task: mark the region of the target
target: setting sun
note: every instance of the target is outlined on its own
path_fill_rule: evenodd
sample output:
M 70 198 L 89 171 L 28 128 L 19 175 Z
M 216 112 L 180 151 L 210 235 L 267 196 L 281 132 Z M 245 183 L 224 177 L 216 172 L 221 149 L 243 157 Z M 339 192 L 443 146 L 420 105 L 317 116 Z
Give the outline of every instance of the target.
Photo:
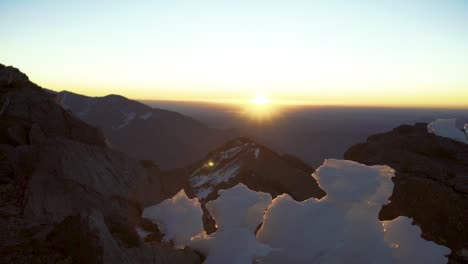
M 257 94 L 255 98 L 251 100 L 252 103 L 256 105 L 261 106 L 268 104 L 272 101 L 268 99 L 268 98 L 261 94 Z
M 249 104 L 246 105 L 242 114 L 244 114 L 248 119 L 253 120 L 260 122 L 268 122 L 273 120 L 278 114 L 279 110 L 278 108 L 279 106 L 272 103 L 274 102 L 263 94 L 257 93 L 253 99 L 249 100 Z

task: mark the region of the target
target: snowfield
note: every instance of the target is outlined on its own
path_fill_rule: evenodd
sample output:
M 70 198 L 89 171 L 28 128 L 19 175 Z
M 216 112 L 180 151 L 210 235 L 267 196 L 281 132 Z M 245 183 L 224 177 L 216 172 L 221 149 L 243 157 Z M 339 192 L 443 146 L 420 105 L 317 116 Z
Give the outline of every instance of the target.
M 428 127 L 428 133 L 430 133 L 434 134 L 438 136 L 449 138 L 463 143 L 468 144 L 468 139 L 467 135 L 468 131 L 468 124 L 465 124 L 464 128 L 464 132 L 459 129 L 456 128 L 456 119 L 437 119 L 429 124 Z
M 378 215 L 381 207 L 388 202 L 388 197 L 392 194 L 394 170 L 387 166 L 368 166 L 350 161 L 329 159 L 313 175 L 328 195 L 320 200 L 310 199 L 299 203 L 286 194 L 281 195 L 272 200 L 270 194 L 252 191 L 242 184 L 227 190 L 220 190 L 218 199 L 207 203 L 206 207 L 217 224 L 217 231 L 210 235 L 206 234 L 201 223 L 202 215 L 200 204 L 196 198 L 191 200 L 182 191 L 172 198 L 144 210 L 143 216 L 158 224 L 166 239 L 174 240 L 177 246 L 190 246 L 206 256 L 205 263 L 251 263 L 255 261 L 262 263 L 427 263 L 446 263 L 450 249 L 421 239 L 421 231 L 419 227 L 411 224 L 412 220 L 404 216 L 390 221 L 378 221 Z M 255 232 L 262 223 L 261 229 Z

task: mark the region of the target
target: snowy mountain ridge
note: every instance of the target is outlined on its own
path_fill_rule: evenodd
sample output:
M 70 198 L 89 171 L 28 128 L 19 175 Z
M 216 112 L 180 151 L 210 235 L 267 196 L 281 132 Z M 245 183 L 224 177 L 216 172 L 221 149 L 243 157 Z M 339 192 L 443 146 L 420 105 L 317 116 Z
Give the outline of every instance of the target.
M 224 150 L 210 157 L 209 161 L 196 170 L 190 177 L 190 183 L 198 198 L 203 200 L 204 199 L 215 190 L 216 186 L 224 182 L 228 182 L 231 178 L 236 177 L 240 170 L 242 163 L 242 157 L 246 155 L 253 155 L 257 159 L 260 152 L 259 146 L 252 142 L 248 142 L 244 143 L 239 141 L 239 145 Z
M 274 197 L 285 192 L 290 194 L 298 200 L 304 200 L 313 197 L 320 198 L 326 194 L 318 186 L 315 179 L 310 176 L 314 171 L 311 167 L 304 163 L 300 160 L 290 156 L 281 155 L 247 138 L 238 138 L 228 142 L 214 150 L 192 168 L 193 171 L 189 177 L 189 183 L 196 196 L 203 201 L 210 201 L 217 197 L 217 191 L 221 189 L 227 189 L 241 182 L 251 189 L 269 193 Z

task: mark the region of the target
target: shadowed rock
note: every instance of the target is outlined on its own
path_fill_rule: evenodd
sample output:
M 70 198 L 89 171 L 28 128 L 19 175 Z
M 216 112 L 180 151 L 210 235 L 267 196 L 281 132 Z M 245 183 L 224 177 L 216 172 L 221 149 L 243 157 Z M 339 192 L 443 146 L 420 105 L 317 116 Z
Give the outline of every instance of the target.
M 174 194 L 170 192 L 166 194 L 164 185 L 169 179 L 161 179 L 162 175 L 158 169 L 127 157 L 125 154 L 107 148 L 106 141 L 101 131 L 81 121 L 56 103 L 54 95 L 29 81 L 26 75 L 14 68 L 0 65 L 0 234 L 0 263 L 201 263 L 200 257 L 190 249 L 178 250 L 163 246 L 156 241 L 144 244 L 134 228 L 141 223 L 141 209 L 145 203 L 157 202 Z
M 345 158 L 369 165 L 385 164 L 396 169 L 395 185 L 390 204 L 383 207 L 379 217 L 384 220 L 393 219 L 400 215 L 412 217 L 421 228 L 425 238 L 447 246 L 453 250 L 451 261 L 462 259 L 462 249 L 468 249 L 468 145 L 449 139 L 427 133 L 427 124 L 420 123 L 413 126 L 403 125 L 387 133 L 375 135 L 368 138 L 367 142 L 355 145 L 345 153 Z

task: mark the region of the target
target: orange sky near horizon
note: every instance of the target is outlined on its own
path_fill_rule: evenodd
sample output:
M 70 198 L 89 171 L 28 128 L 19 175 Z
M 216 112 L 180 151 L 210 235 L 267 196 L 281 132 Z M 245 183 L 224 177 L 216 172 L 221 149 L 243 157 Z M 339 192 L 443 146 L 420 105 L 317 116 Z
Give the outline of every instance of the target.
M 459 0 L 436 1 L 372 0 L 346 1 L 333 0 L 321 1 L 278 1 L 252 0 L 226 1 L 204 0 L 141 1 L 138 5 L 131 1 L 89 0 L 71 2 L 51 0 L 35 1 L 1 1 L 2 25 L 0 29 L 0 63 L 17 67 L 42 87 L 57 91 L 66 90 L 90 96 L 103 96 L 109 94 L 119 94 L 132 99 L 145 100 L 197 101 L 246 104 L 257 94 L 264 94 L 273 104 L 412 107 L 468 108 L 468 2 Z

